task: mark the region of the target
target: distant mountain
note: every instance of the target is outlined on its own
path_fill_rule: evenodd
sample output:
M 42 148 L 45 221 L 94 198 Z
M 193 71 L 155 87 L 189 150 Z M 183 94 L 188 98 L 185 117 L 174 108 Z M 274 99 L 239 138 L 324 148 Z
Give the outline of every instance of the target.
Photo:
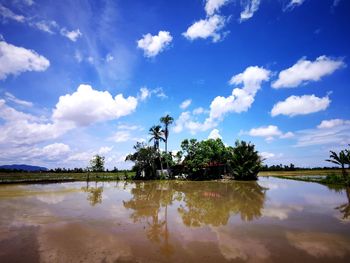
M 0 166 L 0 169 L 16 170 L 31 171 L 45 171 L 49 170 L 45 167 L 36 166 L 21 164 L 14 164 L 12 165 L 4 165 Z

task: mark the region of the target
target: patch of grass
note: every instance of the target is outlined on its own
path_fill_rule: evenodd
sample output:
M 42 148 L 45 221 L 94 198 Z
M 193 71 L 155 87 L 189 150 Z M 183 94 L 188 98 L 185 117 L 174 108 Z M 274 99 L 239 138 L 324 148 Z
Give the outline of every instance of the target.
M 132 180 L 135 176 L 135 172 L 117 172 L 113 173 L 109 172 L 89 173 L 61 173 L 39 172 L 35 173 L 29 172 L 25 172 L 21 173 L 0 173 L 0 184 L 19 183 L 41 183 L 62 182 L 85 181 L 89 178 L 90 181 L 105 181 L 128 180 Z

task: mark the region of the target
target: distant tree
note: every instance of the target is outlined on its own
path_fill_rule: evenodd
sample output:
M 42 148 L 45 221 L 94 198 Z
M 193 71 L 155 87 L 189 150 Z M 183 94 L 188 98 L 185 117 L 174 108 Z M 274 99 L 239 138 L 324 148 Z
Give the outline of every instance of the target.
M 105 161 L 105 157 L 101 156 L 97 154 L 90 160 L 90 167 L 89 167 L 92 172 L 103 172 L 105 168 L 104 167 Z
M 168 150 L 167 147 L 169 132 L 169 128 L 168 130 L 169 125 L 173 123 L 174 120 L 173 117 L 172 117 L 167 114 L 166 116 L 160 118 L 161 123 L 165 124 L 164 125 L 164 129 L 165 145 L 165 152 L 167 153 Z
M 234 178 L 240 180 L 257 180 L 257 176 L 259 172 L 262 165 L 262 161 L 261 158 L 256 150 L 254 145 L 243 141 L 236 141 L 235 147 L 231 148 L 231 157 L 229 163 L 231 168 L 231 172 Z
M 330 162 L 338 165 L 341 166 L 343 178 L 347 181 L 348 179 L 347 173 L 345 167 L 346 164 L 349 164 L 349 157 L 347 152 L 343 150 L 339 152 L 339 154 L 333 151 L 330 151 L 330 159 L 326 159 L 327 162 Z

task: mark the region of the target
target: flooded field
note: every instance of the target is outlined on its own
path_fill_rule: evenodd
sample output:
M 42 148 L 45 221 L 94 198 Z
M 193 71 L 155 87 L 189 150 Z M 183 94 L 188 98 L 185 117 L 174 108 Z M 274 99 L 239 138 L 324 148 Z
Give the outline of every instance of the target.
M 39 185 L 0 185 L 0 262 L 243 262 L 350 262 L 350 218 L 349 189 L 331 189 L 318 184 L 272 178 L 260 178 L 259 182 L 189 182 L 173 181 L 153 182 L 70 183 Z

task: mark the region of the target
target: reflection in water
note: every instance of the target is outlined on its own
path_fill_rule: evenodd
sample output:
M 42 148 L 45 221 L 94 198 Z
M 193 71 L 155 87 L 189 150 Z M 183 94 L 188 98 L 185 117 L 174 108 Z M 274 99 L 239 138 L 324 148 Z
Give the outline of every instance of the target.
M 161 252 L 166 255 L 171 255 L 173 252 L 173 248 L 169 241 L 170 234 L 168 228 L 168 205 L 171 205 L 175 196 L 174 190 L 168 182 L 150 183 L 141 183 L 139 181 L 131 191 L 133 196 L 131 200 L 123 202 L 125 208 L 134 210 L 134 212 L 130 215 L 134 222 L 141 222 L 145 219 L 147 227 L 146 230 L 147 239 L 160 245 Z M 164 220 L 159 219 L 160 215 L 159 215 L 161 206 L 164 208 Z
M 89 182 L 87 182 L 87 186 L 82 188 L 83 191 L 88 193 L 87 199 L 89 202 L 91 206 L 95 206 L 97 204 L 101 204 L 102 202 L 102 200 L 103 186 L 99 187 L 97 187 L 97 182 L 95 183 L 95 187 L 89 187 Z
M 261 178 L 259 182 L 192 182 L 178 181 L 95 183 L 75 183 L 40 185 L 17 185 L 0 187 L 0 262 L 41 262 L 193 262 L 310 262 L 348 262 L 350 255 L 350 229 L 347 221 L 338 219 L 339 210 L 345 219 L 349 217 L 349 201 L 349 190 L 338 189 L 337 193 L 322 185 L 270 178 Z M 335 206 L 338 210 L 335 217 Z
M 291 232 L 287 232 L 286 236 L 291 245 L 299 249 L 304 251 L 310 255 L 314 257 L 320 258 L 325 257 L 343 257 L 350 252 L 350 244 L 349 240 L 342 237 L 336 234 L 323 233 L 305 232 L 297 232 L 295 233 Z
M 345 203 L 335 208 L 337 209 L 341 212 L 342 216 L 342 219 L 345 220 L 350 219 L 349 216 L 350 218 L 350 187 L 347 187 L 345 190 L 347 198 L 347 203 Z
M 211 225 L 215 226 L 226 225 L 231 214 L 240 214 L 241 219 L 245 221 L 250 221 L 259 218 L 261 215 L 261 209 L 263 208 L 265 199 L 265 189 L 255 182 L 216 183 L 212 184 L 198 182 L 195 189 L 189 184 L 179 184 L 178 189 L 185 194 L 184 200 L 185 202 L 185 206 L 181 206 L 178 210 L 182 217 L 184 224 L 188 226 L 192 226 Z

